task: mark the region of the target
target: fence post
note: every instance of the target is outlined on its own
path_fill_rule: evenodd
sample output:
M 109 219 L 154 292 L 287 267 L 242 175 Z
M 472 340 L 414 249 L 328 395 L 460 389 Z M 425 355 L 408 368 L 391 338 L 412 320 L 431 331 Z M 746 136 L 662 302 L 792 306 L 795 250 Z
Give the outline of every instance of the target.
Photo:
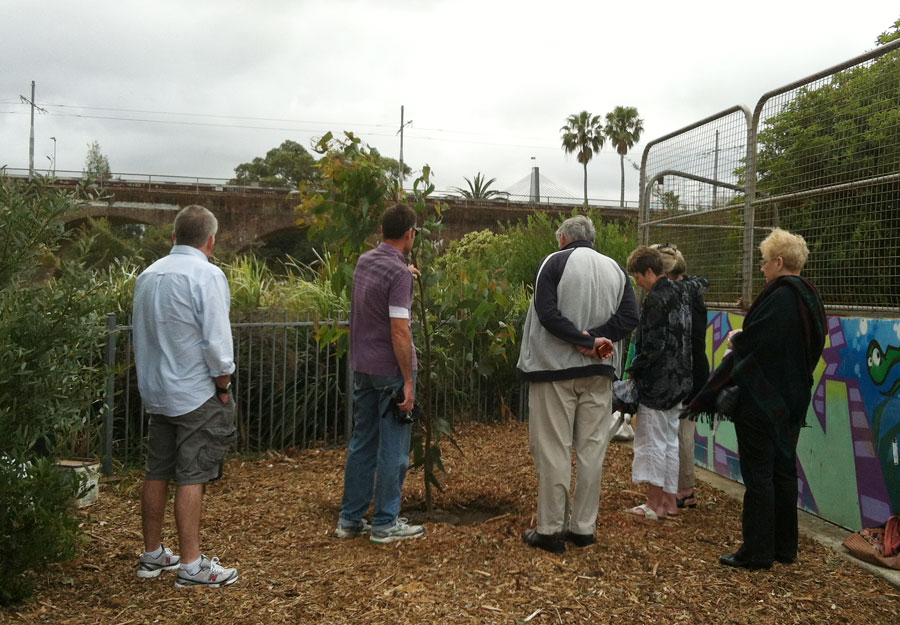
M 115 386 L 115 375 L 114 371 L 116 356 L 117 322 L 115 313 L 107 313 L 106 318 L 107 333 L 106 344 L 106 366 L 107 376 L 103 415 L 103 456 L 102 471 L 104 475 L 110 475 L 112 471 L 113 435 L 113 421 Z

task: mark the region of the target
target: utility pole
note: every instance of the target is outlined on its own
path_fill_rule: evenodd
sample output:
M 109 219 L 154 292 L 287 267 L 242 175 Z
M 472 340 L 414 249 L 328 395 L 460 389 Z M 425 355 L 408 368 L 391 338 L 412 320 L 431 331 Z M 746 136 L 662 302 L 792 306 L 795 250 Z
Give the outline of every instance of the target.
M 45 113 L 46 110 L 36 106 L 34 102 L 35 98 L 35 82 L 31 80 L 31 100 L 25 97 L 20 95 L 20 99 L 31 106 L 30 125 L 29 156 L 29 179 L 33 178 L 34 174 L 34 113 L 35 107 Z
M 398 175 L 399 183 L 401 190 L 403 189 L 404 173 L 403 146 L 404 134 L 404 129 L 406 125 L 411 125 L 412 121 L 404 122 L 404 106 L 401 104 L 401 124 L 398 133 L 400 137 L 399 170 Z

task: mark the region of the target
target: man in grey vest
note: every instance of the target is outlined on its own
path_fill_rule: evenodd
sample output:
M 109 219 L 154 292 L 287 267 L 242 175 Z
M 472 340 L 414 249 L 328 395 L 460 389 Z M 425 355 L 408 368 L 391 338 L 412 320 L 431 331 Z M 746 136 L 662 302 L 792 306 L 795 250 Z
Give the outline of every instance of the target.
M 615 376 L 614 362 L 619 355 L 614 343 L 629 335 L 637 325 L 639 313 L 633 288 L 625 271 L 617 262 L 593 249 L 595 229 L 591 220 L 583 215 L 566 219 L 556 232 L 559 249 L 542 260 L 536 274 L 534 296 L 526 318 L 518 367 L 521 376 L 529 382 L 529 439 L 539 481 L 538 494 L 537 528 L 524 531 L 523 539 L 528 545 L 556 553 L 564 553 L 566 539 L 581 548 L 593 544 L 600 494 L 602 465 L 614 425 L 611 406 L 611 384 Z M 571 450 L 576 451 L 577 475 L 573 502 L 569 497 L 571 478 Z

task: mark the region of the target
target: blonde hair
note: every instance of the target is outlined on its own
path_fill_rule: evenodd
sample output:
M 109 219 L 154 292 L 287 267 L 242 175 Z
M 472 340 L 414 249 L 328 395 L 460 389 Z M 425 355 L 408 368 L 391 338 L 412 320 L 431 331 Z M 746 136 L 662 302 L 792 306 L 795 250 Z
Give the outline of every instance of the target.
M 808 258 L 809 250 L 804 238 L 800 235 L 793 234 L 780 228 L 774 228 L 770 234 L 758 245 L 763 258 L 772 259 L 779 257 L 783 259 L 784 266 L 788 271 L 798 272 L 802 270 Z
M 685 274 L 687 269 L 685 260 L 683 256 L 676 246 L 668 244 L 656 244 L 649 246 L 659 251 L 661 255 L 664 273 L 677 278 Z

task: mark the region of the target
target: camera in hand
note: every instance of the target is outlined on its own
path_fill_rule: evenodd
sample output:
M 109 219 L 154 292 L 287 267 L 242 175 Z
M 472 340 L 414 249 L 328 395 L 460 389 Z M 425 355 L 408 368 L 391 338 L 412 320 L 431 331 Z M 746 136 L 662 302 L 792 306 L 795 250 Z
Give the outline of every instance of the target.
M 392 407 L 395 419 L 402 424 L 406 424 L 414 422 L 422 417 L 422 413 L 418 404 L 414 404 L 412 411 L 401 411 L 398 405 L 404 401 L 405 395 L 402 388 L 391 393 Z

